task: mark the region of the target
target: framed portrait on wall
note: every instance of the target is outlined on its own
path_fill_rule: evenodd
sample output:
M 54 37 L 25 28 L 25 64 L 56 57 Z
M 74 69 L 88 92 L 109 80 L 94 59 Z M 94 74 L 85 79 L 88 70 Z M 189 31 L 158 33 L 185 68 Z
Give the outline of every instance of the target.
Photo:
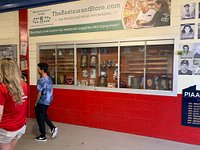
M 6 57 L 14 59 L 16 62 L 17 60 L 17 45 L 0 45 L 0 59 L 4 57 Z M 23 63 L 25 63 L 24 61 Z
M 194 39 L 195 29 L 195 24 L 193 23 L 189 23 L 191 24 L 181 24 L 181 29 L 180 38 L 181 40 L 190 39 Z
M 195 8 L 195 3 L 186 3 L 182 5 L 181 10 L 181 18 L 182 20 L 191 19 L 195 19 L 195 12 L 196 6 Z
M 94 67 L 97 66 L 98 58 L 97 60 L 97 55 L 91 55 L 90 58 L 90 66 Z
M 198 39 L 200 39 L 200 23 L 198 23 Z
M 81 55 L 81 67 L 87 67 L 88 65 L 88 56 L 86 55 Z
M 200 18 L 200 2 L 197 4 L 199 5 L 198 8 L 198 18 Z

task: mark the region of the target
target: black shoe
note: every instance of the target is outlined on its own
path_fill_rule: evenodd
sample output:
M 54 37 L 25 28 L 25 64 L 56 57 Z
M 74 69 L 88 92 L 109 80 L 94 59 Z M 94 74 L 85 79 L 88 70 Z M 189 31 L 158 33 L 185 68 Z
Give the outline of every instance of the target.
M 37 141 L 47 141 L 47 138 L 46 137 L 42 137 L 41 135 L 37 137 L 35 137 L 36 142 Z
M 51 132 L 51 136 L 52 138 L 56 138 L 58 130 L 58 128 L 56 127 L 52 129 Z

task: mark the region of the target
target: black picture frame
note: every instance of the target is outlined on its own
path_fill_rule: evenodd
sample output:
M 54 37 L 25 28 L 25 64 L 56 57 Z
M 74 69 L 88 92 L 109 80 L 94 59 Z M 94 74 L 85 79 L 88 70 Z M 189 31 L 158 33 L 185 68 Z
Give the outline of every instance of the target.
M 101 87 L 106 87 L 107 85 L 107 78 L 104 76 L 100 76 L 98 82 L 98 86 Z
M 153 77 L 150 77 L 146 79 L 146 89 L 150 89 L 154 90 L 155 88 L 155 81 Z
M 140 87 L 140 79 L 137 77 L 133 77 L 135 76 L 131 77 L 130 78 L 130 88 L 137 89 L 141 88 Z
M 96 67 L 98 62 L 98 58 L 97 55 L 91 55 L 90 58 L 90 66 L 92 67 Z
M 169 90 L 169 78 L 165 77 L 161 78 L 159 80 L 159 90 Z
M 81 62 L 81 67 L 87 67 L 88 65 L 88 55 L 81 55 L 81 59 L 80 64 Z

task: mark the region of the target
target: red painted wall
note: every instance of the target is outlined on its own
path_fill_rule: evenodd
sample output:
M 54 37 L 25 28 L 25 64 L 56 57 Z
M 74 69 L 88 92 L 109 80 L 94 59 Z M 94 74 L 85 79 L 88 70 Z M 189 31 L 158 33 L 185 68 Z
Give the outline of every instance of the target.
M 181 112 L 182 98 L 180 94 L 176 97 L 160 96 L 156 96 L 133 94 L 128 94 L 108 92 L 87 91 L 77 90 L 58 89 L 54 89 L 54 97 L 53 102 L 48 111 L 50 117 L 55 121 L 98 128 L 111 130 L 147 136 L 158 138 L 171 140 L 188 143 L 196 144 L 200 144 L 200 129 L 198 128 L 183 126 L 181 124 Z M 31 98 L 30 99 L 31 107 L 30 111 L 31 117 L 34 117 L 34 106 L 36 98 L 36 86 L 31 86 L 30 88 L 31 94 L 30 92 Z
M 28 10 L 26 9 L 22 9 L 18 11 L 19 17 L 19 47 L 20 61 L 23 60 L 27 60 L 27 66 L 29 66 L 29 43 L 28 26 Z M 23 43 L 27 43 L 27 51 L 26 56 L 22 56 L 21 53 L 21 45 L 22 41 Z M 29 67 L 28 69 L 21 71 L 25 74 L 24 75 L 26 74 L 28 85 L 30 84 L 29 75 Z M 30 116 L 30 112 L 29 114 L 30 110 L 30 105 L 29 103 L 27 110 L 28 108 L 27 115 L 29 118 Z M 21 66 L 20 67 L 21 69 Z M 28 87 L 29 89 L 29 86 Z

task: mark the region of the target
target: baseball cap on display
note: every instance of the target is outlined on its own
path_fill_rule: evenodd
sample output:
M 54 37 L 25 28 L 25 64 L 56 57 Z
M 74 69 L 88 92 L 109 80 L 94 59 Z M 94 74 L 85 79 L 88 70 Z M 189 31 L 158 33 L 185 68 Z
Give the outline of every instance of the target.
M 188 60 L 182 60 L 180 64 L 182 65 L 183 64 L 189 65 L 189 64 Z

